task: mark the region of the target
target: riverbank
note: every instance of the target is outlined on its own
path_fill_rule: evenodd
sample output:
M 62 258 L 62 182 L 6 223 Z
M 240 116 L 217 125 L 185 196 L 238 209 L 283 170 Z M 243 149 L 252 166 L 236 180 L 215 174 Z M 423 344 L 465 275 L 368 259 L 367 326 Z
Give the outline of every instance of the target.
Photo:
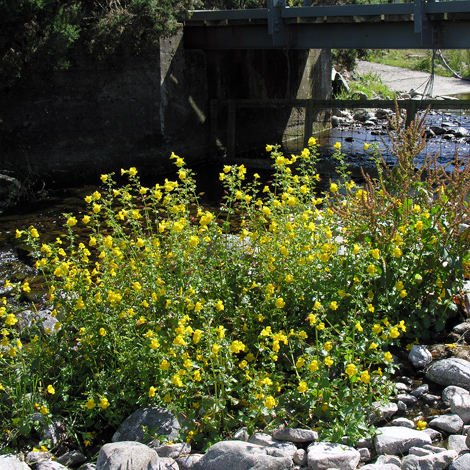
M 429 73 L 422 72 L 376 63 L 364 61 L 359 61 L 355 72 L 360 75 L 371 74 L 376 74 L 382 81 L 386 85 L 393 91 L 407 93 L 413 90 L 419 93 L 423 93 L 427 83 L 431 76 Z M 470 94 L 470 81 L 451 77 L 444 77 L 435 75 L 431 95 L 433 97 L 449 96 L 465 94 Z

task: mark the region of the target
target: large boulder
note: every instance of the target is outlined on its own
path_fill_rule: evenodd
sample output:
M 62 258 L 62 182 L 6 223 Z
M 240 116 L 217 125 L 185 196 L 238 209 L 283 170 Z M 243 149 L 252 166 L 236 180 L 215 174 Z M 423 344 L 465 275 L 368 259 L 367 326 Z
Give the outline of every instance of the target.
M 19 458 L 12 454 L 8 454 L 4 455 L 0 455 L 0 469 L 5 470 L 30 470 L 30 467 L 26 463 L 22 462 Z
M 159 470 L 160 467 L 158 454 L 147 446 L 138 442 L 129 441 L 120 442 L 105 444 L 100 450 L 96 464 L 96 470 L 121 470 L 125 469 L 132 470 Z
M 122 422 L 120 426 L 112 438 L 112 442 L 127 441 L 133 441 L 144 442 L 151 439 L 146 439 L 143 428 L 144 427 L 153 434 L 164 435 L 171 441 L 176 439 L 179 435 L 180 425 L 174 413 L 166 409 L 159 407 L 146 407 L 136 411 Z
M 360 460 L 360 453 L 354 448 L 339 444 L 324 442 L 310 444 L 308 447 L 308 465 L 310 470 L 326 470 L 330 468 L 334 468 L 340 470 L 352 470 L 356 468 Z
M 401 469 L 404 470 L 443 470 L 447 468 L 454 460 L 457 456 L 457 452 L 451 450 L 449 451 L 441 452 L 423 456 L 412 455 L 408 455 L 403 459 Z
M 404 454 L 408 452 L 410 448 L 415 446 L 420 447 L 432 443 L 430 436 L 425 432 L 407 428 L 400 426 L 392 426 L 388 427 L 382 427 L 377 429 L 377 434 L 374 440 L 377 454 L 390 454 L 395 455 Z
M 433 364 L 426 370 L 426 378 L 438 384 L 445 386 L 455 385 L 470 391 L 470 362 L 463 359 L 453 358 L 439 360 Z
M 293 464 L 292 459 L 280 450 L 272 447 L 261 446 L 241 441 L 221 441 L 210 447 L 206 454 L 191 467 L 191 470 L 288 470 L 292 468 Z

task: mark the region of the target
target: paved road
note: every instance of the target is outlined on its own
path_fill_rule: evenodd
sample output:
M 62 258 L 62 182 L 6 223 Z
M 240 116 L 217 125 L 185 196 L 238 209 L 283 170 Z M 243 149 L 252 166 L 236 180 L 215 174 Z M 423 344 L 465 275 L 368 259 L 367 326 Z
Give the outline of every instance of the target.
M 356 73 L 361 74 L 376 73 L 389 88 L 394 91 L 404 92 L 408 92 L 412 89 L 418 92 L 423 92 L 427 82 L 430 77 L 429 73 L 420 72 L 402 68 L 364 61 L 360 61 L 356 69 Z M 470 81 L 435 75 L 432 95 L 433 97 L 454 95 L 459 94 L 470 94 Z

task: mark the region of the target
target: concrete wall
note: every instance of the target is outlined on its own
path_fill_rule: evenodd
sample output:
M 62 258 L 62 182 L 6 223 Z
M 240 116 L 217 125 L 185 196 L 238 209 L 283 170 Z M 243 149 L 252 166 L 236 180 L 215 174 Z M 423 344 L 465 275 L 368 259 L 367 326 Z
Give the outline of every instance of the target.
M 150 175 L 162 173 L 171 166 L 168 159 L 172 151 L 186 158 L 189 164 L 206 160 L 209 152 L 210 134 L 209 99 L 243 98 L 328 97 L 331 73 L 322 73 L 329 65 L 329 53 L 317 51 L 289 51 L 289 57 L 282 51 L 185 51 L 181 34 L 161 42 L 159 54 L 147 59 L 126 58 L 119 64 L 99 63 L 86 60 L 67 71 L 47 76 L 29 76 L 13 89 L 0 92 L 0 163 L 0 170 L 14 170 L 25 178 L 27 173 L 38 174 L 45 180 L 53 182 L 94 179 L 101 173 L 136 166 Z M 263 111 L 251 112 L 240 131 L 242 145 L 263 146 L 265 142 L 275 142 L 282 135 L 289 122 L 291 109 L 267 113 Z

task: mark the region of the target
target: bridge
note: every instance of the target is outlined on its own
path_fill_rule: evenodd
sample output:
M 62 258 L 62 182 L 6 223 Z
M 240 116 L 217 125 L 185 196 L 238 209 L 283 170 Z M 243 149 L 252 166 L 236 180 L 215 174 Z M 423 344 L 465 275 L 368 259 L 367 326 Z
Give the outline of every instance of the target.
M 284 0 L 268 0 L 267 8 L 261 9 L 206 11 L 198 10 L 189 11 L 184 20 L 184 44 L 186 49 L 361 49 L 470 49 L 470 0 L 456 0 L 440 2 L 416 0 L 412 3 L 404 3 L 361 5 L 315 6 L 287 7 Z

